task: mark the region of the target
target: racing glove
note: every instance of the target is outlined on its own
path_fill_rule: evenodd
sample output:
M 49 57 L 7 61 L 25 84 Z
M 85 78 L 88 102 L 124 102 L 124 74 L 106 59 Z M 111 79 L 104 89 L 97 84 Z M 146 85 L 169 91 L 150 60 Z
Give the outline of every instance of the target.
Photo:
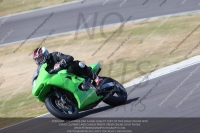
M 58 72 L 60 70 L 61 66 L 59 63 L 56 63 L 54 66 L 54 71 Z

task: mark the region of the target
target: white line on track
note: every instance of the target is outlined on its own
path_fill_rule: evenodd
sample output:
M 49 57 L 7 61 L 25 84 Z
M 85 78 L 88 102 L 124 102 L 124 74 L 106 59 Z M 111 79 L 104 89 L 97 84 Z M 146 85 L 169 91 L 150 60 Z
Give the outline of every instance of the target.
M 187 0 L 185 0 L 180 4 L 184 4 Z
M 124 84 L 123 86 L 126 87 L 130 87 L 130 86 L 138 84 L 144 82 L 148 80 L 154 79 L 158 77 L 172 73 L 176 71 L 178 71 L 185 68 L 195 65 L 200 63 L 200 55 L 198 56 L 196 56 L 183 61 L 173 65 L 162 68 L 157 70 L 153 72 L 149 75 L 147 80 L 143 80 L 146 75 L 140 77 L 133 80 L 129 82 Z

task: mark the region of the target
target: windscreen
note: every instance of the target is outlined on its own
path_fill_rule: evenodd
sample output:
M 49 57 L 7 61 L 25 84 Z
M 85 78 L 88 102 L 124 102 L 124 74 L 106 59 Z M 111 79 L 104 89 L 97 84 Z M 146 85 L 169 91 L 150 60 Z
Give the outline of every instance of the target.
M 37 78 L 39 74 L 39 71 L 41 66 L 38 66 L 34 72 L 32 78 L 32 86 L 33 84 L 33 83 Z

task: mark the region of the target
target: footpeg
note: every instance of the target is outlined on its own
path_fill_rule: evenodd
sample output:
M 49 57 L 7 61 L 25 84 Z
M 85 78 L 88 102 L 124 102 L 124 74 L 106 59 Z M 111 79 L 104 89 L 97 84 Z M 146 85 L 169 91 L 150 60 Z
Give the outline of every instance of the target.
M 87 84 L 83 83 L 81 86 L 82 90 L 84 91 L 88 91 L 90 88 L 91 87 Z

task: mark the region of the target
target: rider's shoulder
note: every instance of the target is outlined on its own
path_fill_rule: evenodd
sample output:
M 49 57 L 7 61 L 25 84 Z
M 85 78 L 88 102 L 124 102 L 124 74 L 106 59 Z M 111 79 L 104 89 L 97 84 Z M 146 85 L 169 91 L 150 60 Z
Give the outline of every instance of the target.
M 59 55 L 63 53 L 59 52 L 56 51 L 49 54 L 54 55 L 60 56 Z

